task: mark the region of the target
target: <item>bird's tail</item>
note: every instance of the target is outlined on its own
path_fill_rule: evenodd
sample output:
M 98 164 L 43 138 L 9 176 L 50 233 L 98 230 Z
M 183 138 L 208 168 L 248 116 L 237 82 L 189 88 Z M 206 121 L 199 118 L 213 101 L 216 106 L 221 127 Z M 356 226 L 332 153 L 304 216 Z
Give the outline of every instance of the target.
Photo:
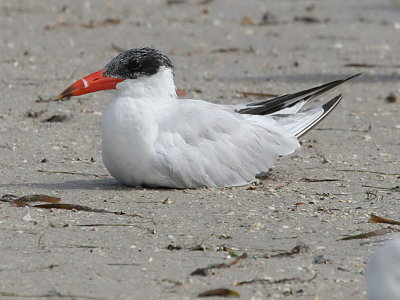
M 299 112 L 302 107 L 311 100 L 316 99 L 329 92 L 341 85 L 362 74 L 357 74 L 347 78 L 330 82 L 317 87 L 298 92 L 277 97 L 272 99 L 244 104 L 242 104 L 235 106 L 235 111 L 241 114 L 260 115 L 267 115 L 275 119 L 278 123 L 289 131 L 298 138 L 307 132 L 322 120 L 335 108 L 342 98 L 343 96 L 339 95 L 323 105 Z
M 241 114 L 262 115 L 285 114 L 295 113 L 303 107 L 309 101 L 316 99 L 342 85 L 352 79 L 360 75 L 360 73 L 341 80 L 337 80 L 321 85 L 317 87 L 305 90 L 292 94 L 288 94 L 271 99 L 239 105 L 235 106 L 235 111 Z
M 299 138 L 315 126 L 327 116 L 338 104 L 342 100 L 342 95 L 338 95 L 326 103 L 320 106 L 312 108 L 299 112 L 284 114 L 277 113 L 270 115 L 272 117 L 283 127 Z

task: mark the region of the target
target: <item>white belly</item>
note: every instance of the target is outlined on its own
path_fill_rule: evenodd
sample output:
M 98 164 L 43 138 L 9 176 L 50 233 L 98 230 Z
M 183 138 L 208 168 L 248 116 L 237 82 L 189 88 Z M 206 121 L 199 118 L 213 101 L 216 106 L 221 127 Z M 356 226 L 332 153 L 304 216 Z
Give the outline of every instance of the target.
M 153 121 L 154 116 L 147 110 L 139 110 L 132 106 L 132 100 L 129 98 L 111 102 L 104 113 L 102 123 L 102 153 L 104 164 L 112 176 L 120 182 L 127 185 L 135 186 L 142 185 L 146 177 L 151 170 L 151 166 L 154 152 L 153 144 L 157 134 L 157 129 L 156 125 Z

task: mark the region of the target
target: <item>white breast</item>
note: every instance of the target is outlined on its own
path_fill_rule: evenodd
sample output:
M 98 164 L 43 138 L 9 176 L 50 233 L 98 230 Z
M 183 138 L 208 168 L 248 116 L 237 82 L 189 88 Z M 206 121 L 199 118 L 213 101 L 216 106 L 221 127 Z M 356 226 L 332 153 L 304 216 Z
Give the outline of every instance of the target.
M 244 115 L 235 112 L 233 107 L 222 106 L 199 100 L 177 100 L 171 71 L 167 69 L 153 76 L 120 83 L 118 95 L 108 106 L 104 114 L 102 126 L 103 152 L 103 160 L 111 175 L 124 184 L 135 186 L 142 185 L 158 187 L 193 188 L 204 186 L 217 187 L 243 185 L 255 180 L 256 175 L 271 168 L 278 155 L 289 154 L 299 147 L 298 140 L 272 117 Z
M 166 69 L 153 76 L 149 77 L 145 77 L 130 81 L 124 81 L 118 85 L 118 92 L 116 97 L 107 107 L 103 115 L 102 126 L 102 148 L 103 160 L 107 168 L 112 176 L 122 183 L 135 186 L 143 184 L 149 172 L 154 172 L 150 168 L 151 162 L 154 156 L 154 147 L 158 134 L 158 123 L 163 114 L 173 107 L 173 105 L 176 101 L 175 87 L 172 80 L 173 76 L 171 70 Z

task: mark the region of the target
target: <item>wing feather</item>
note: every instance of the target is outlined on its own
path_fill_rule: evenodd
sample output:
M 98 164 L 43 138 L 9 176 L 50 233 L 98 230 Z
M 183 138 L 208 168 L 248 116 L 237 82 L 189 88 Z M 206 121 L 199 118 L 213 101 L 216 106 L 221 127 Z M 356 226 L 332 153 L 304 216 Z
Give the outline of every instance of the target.
M 194 187 L 205 186 L 216 187 L 242 185 L 253 181 L 258 173 L 266 171 L 272 167 L 277 156 L 291 153 L 300 146 L 294 135 L 284 128 L 273 118 L 266 116 L 255 116 L 238 114 L 222 106 L 198 100 L 186 100 L 178 102 L 177 111 L 173 114 L 174 120 L 169 117 L 160 122 L 158 137 L 155 144 L 156 168 L 163 175 L 169 186 L 173 180 L 175 187 Z
M 350 80 L 362 74 L 361 73 L 347 78 L 330 82 L 317 87 L 291 94 L 288 94 L 271 99 L 245 104 L 240 104 L 235 107 L 235 111 L 242 114 L 252 114 L 263 115 L 272 114 L 280 111 L 284 109 L 289 109 L 289 111 L 283 113 L 294 113 L 298 111 L 302 106 L 311 100 L 318 98 Z M 290 108 L 295 106 L 295 108 L 291 112 Z M 302 105 L 296 105 L 302 102 Z

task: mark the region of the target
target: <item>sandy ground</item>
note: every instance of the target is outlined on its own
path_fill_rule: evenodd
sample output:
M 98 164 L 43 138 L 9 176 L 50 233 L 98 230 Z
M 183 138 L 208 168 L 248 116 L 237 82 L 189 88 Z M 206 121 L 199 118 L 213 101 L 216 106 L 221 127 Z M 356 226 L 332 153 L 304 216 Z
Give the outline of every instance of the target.
M 396 219 L 400 219 L 398 188 L 400 168 L 398 157 L 400 128 L 399 101 L 388 102 L 385 98 L 392 92 L 399 96 L 400 28 L 400 10 L 381 0 L 291 1 L 234 0 L 194 1 L 119 1 L 32 1 L 2 0 L 0 4 L 0 193 L 17 195 L 44 194 L 61 198 L 61 202 L 126 213 L 125 215 L 16 206 L 0 201 L 0 299 L 60 299 L 194 299 L 202 292 L 217 288 L 226 288 L 240 293 L 240 299 L 365 299 L 364 274 L 369 257 L 390 234 L 358 240 L 337 241 L 343 237 L 389 227 L 384 225 L 368 223 L 369 213 Z M 279 159 L 269 176 L 253 186 L 229 189 L 157 190 L 121 186 L 110 177 L 101 160 L 100 120 L 110 93 L 97 93 L 65 101 L 49 101 L 74 81 L 101 68 L 122 49 L 126 49 L 150 45 L 165 52 L 174 61 L 177 87 L 191 97 L 232 104 L 260 99 L 256 97 L 244 97 L 236 91 L 284 94 L 361 72 L 362 76 L 331 94 L 344 93 L 344 101 L 322 124 L 302 138 L 303 147 L 293 155 Z M 194 271 L 212 264 L 226 264 L 199 275 L 190 275 Z M 299 254 L 283 255 L 301 243 L 305 244 Z M 54 115 L 66 115 L 64 122 L 45 122 Z M 370 67 L 345 67 L 353 63 L 374 65 Z M 248 257 L 234 261 L 246 252 Z

